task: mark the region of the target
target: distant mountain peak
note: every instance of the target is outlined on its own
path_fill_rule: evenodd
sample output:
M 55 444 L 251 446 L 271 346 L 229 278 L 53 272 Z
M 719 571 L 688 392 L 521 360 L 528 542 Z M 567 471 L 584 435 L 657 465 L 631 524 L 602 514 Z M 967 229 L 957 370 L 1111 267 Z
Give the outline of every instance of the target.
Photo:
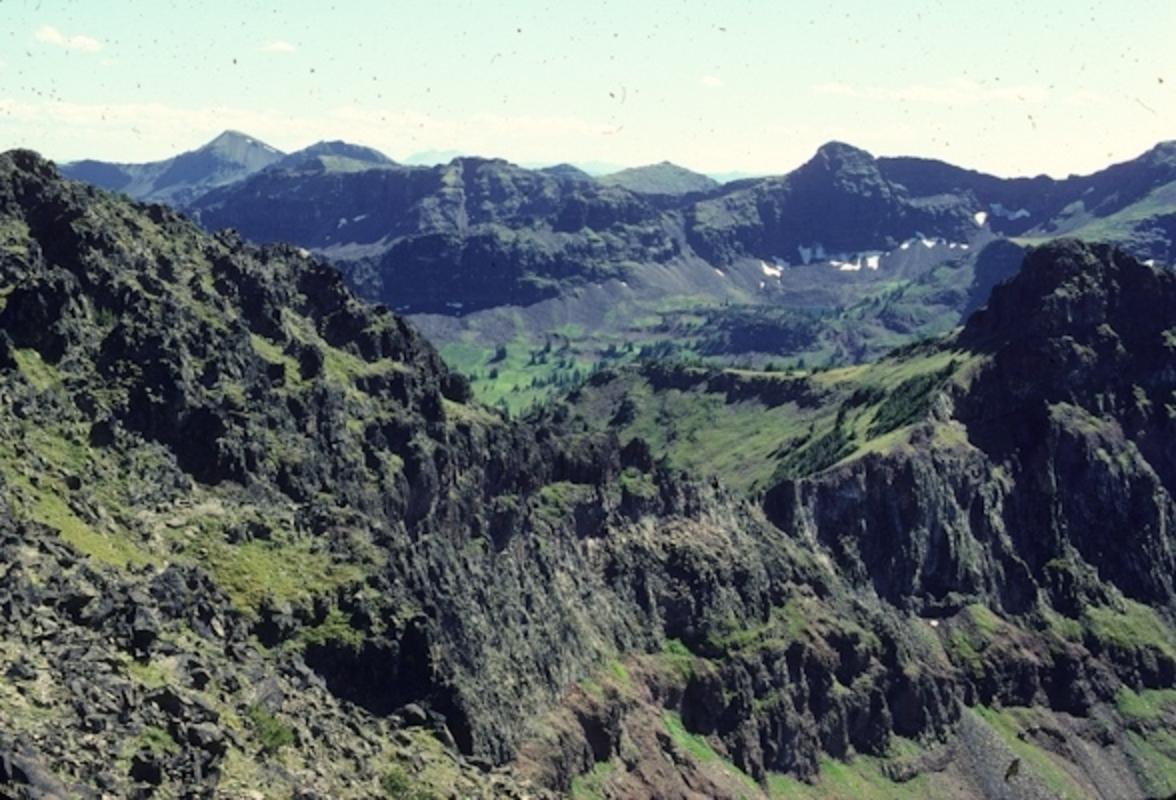
M 794 187 L 804 187 L 805 191 L 823 192 L 828 190 L 855 195 L 889 197 L 893 190 L 880 171 L 879 163 L 869 152 L 839 141 L 831 141 L 821 146 L 812 158 L 786 177 L 788 184 Z
M 620 170 L 614 173 L 597 177 L 598 181 L 606 185 L 618 186 L 634 192 L 648 194 L 680 195 L 695 192 L 707 192 L 720 185 L 713 179 L 666 160 L 657 163 Z
M 286 169 L 298 171 L 361 171 L 366 169 L 393 166 L 395 162 L 381 152 L 372 148 L 339 140 L 323 140 L 287 155 L 272 164 L 271 168 Z
M 792 186 L 806 186 L 810 191 L 819 186 L 835 186 L 842 190 L 851 189 L 855 193 L 868 184 L 884 195 L 890 194 L 879 168 L 878 161 L 867 151 L 842 142 L 832 141 L 821 146 L 812 158 L 785 178 Z
M 373 148 L 340 140 L 321 140 L 298 152 L 318 154 L 343 155 L 348 157 L 371 161 L 375 163 L 394 163 L 392 159 L 381 152 Z
M 275 160 L 285 154 L 282 151 L 256 138 L 235 130 L 226 130 L 206 144 L 192 152 L 199 153 L 212 152 L 225 159 L 249 166 L 261 160 Z
M 202 146 L 161 161 L 136 164 L 119 164 L 94 161 L 84 161 L 62 165 L 62 172 L 68 177 L 89 182 L 112 190 L 124 192 L 139 200 L 161 201 L 181 205 L 203 191 L 238 179 L 265 168 L 283 157 L 282 151 L 240 131 L 226 130 Z
M 853 154 L 872 157 L 870 153 L 864 149 L 843 141 L 837 140 L 831 140 L 821 145 L 817 150 L 817 154 L 838 155 Z
M 871 163 L 875 161 L 874 155 L 865 150 L 844 142 L 834 140 L 821 145 L 818 149 L 814 157 L 809 163 L 815 162 L 862 164 Z
M 252 141 L 252 138 L 243 132 L 233 129 L 226 129 L 211 140 L 206 146 L 215 145 L 221 143 L 237 141 L 248 140 Z

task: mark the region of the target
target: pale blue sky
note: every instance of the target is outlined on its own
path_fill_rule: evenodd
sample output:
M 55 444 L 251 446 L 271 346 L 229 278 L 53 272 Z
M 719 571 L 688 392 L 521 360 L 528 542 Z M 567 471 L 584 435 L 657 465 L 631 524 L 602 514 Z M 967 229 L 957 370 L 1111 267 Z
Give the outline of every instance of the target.
M 530 163 L 597 160 L 630 165 L 668 159 L 702 171 L 782 172 L 802 162 L 824 141 L 839 138 L 880 154 L 922 154 L 1001 174 L 1087 172 L 1136 155 L 1160 140 L 1176 138 L 1176 1 L 1122 0 L 1118 3 L 1045 0 L 988 0 L 977 2 L 730 0 L 726 2 L 459 2 L 168 2 L 0 0 L 0 148 L 26 145 L 60 161 L 89 156 L 112 160 L 151 160 L 195 147 L 229 127 L 243 130 L 287 150 L 325 138 L 342 138 L 379 148 L 395 159 L 423 150 L 453 149 Z

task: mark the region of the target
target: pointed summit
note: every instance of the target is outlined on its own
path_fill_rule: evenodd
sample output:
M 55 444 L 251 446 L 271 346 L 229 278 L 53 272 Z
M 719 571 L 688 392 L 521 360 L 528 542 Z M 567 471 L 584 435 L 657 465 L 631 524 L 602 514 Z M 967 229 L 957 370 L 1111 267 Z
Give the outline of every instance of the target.
M 177 160 L 196 153 L 211 153 L 228 162 L 238 164 L 252 172 L 265 167 L 282 157 L 283 153 L 270 145 L 246 134 L 235 130 L 226 130 L 206 144 L 194 151 L 177 156 Z
M 562 179 L 575 181 L 579 182 L 592 181 L 593 179 L 591 175 L 577 167 L 568 163 L 561 163 L 542 168 L 539 171 L 556 177 Z
M 228 129 L 200 147 L 162 161 L 139 164 L 124 164 L 95 161 L 82 161 L 63 165 L 60 170 L 67 177 L 92 183 L 101 187 L 125 193 L 138 200 L 166 202 L 175 205 L 183 205 L 209 189 L 243 178 L 269 166 L 283 157 L 281 151 L 242 132 Z
M 204 148 L 221 146 L 241 142 L 248 141 L 253 142 L 252 138 L 240 131 L 233 129 L 226 129 L 205 145 Z
M 832 141 L 821 146 L 813 157 L 787 177 L 789 184 L 795 187 L 803 187 L 805 191 L 818 192 L 831 190 L 854 195 L 876 195 L 889 198 L 893 192 L 880 173 L 877 160 L 867 151 L 842 142 Z

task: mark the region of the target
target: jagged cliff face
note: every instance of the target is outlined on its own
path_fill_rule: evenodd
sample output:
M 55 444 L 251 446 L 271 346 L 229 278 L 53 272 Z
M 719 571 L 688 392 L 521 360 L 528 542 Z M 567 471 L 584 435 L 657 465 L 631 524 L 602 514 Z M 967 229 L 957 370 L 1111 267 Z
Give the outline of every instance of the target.
M 1130 597 L 1150 604 L 1169 605 L 1173 590 L 1173 412 L 1176 375 L 1171 329 L 1176 313 L 1176 278 L 1109 248 L 1068 242 L 1032 252 L 1016 280 L 996 288 L 987 307 L 971 318 L 955 344 L 985 357 L 965 384 L 945 393 L 935 412 L 941 424 L 956 426 L 957 441 L 866 458 L 818 478 L 787 483 L 772 490 L 768 502 L 786 530 L 805 530 L 846 551 L 846 558 L 870 576 L 880 594 L 896 602 L 938 603 L 955 594 L 981 596 L 1019 614 L 1034 608 L 1044 591 L 1050 603 L 1074 608 L 1091 599 L 1080 594 L 1088 571 Z M 859 534 L 845 542 L 847 527 Z
M 694 451 L 714 452 L 714 468 L 730 481 L 746 481 L 774 523 L 814 552 L 825 554 L 849 584 L 908 615 L 907 629 L 936 630 L 954 674 L 946 707 L 993 705 L 1044 709 L 1079 720 L 1104 719 L 1105 706 L 1129 707 L 1135 692 L 1165 697 L 1176 676 L 1171 622 L 1174 566 L 1172 456 L 1176 354 L 1172 337 L 1176 278 L 1113 249 L 1067 241 L 1032 251 L 1017 277 L 996 289 L 990 301 L 957 336 L 931 348 L 916 348 L 876 365 L 807 376 L 735 373 L 649 366 L 634 374 L 604 375 L 584 389 L 574 408 L 623 432 L 654 433 L 655 452 L 706 471 L 707 461 L 691 461 Z M 924 695 L 899 714 L 893 694 L 888 705 L 896 724 L 926 731 L 929 703 Z M 1084 738 L 1054 721 L 1061 753 L 1080 752 Z M 1170 784 L 1154 775 L 1126 794 L 1165 795 Z M 1104 791 L 1105 766 L 1088 769 L 1085 792 Z M 1127 719 L 1122 741 L 1157 735 Z
M 1000 777 L 1021 744 L 998 742 L 1001 703 L 1034 707 L 1076 749 L 1085 741 L 1082 715 L 1101 714 L 1112 754 L 1078 766 L 1074 785 L 1139 793 L 1162 779 L 1135 769 L 1128 730 L 1152 731 L 1171 711 L 1129 721 L 1113 710 L 1120 691 L 1168 689 L 1176 681 L 1170 630 L 1155 611 L 1171 598 L 1167 335 L 1170 300 L 1147 326 L 1129 298 L 1170 296 L 1169 279 L 1107 252 L 1059 248 L 1005 291 L 960 337 L 982 366 L 932 404 L 931 442 L 774 483 L 762 509 L 715 482 L 667 469 L 647 441 L 602 429 L 558 406 L 518 423 L 469 403 L 467 386 L 400 317 L 356 300 L 331 268 L 288 247 L 252 248 L 230 234 L 212 238 L 162 206 L 141 207 L 65 181 L 31 152 L 0 156 L 0 438 L 11 455 L 0 463 L 0 645 L 8 667 L 1 691 L 0 784 L 26 796 L 193 794 L 197 796 L 407 796 L 406 784 L 443 797 L 595 792 L 613 797 L 760 796 L 829 774 L 829 757 L 893 771 L 885 780 L 926 779 L 969 796 L 1002 796 Z M 1089 359 L 1068 364 L 1071 386 L 1034 395 L 1017 347 L 1062 347 Z M 1132 354 L 1106 369 L 1122 388 L 1099 390 L 1099 342 L 1109 327 Z M 1018 302 L 1037 308 L 1041 327 L 1026 345 L 1002 322 Z M 1003 435 L 998 411 L 1041 421 L 1046 439 Z M 1128 525 L 1143 556 L 1111 551 L 1105 520 Z M 817 406 L 835 397 L 824 388 L 777 398 Z M 1040 790 L 1044 765 L 1014 785 Z M 1093 269 L 1102 301 L 1081 284 Z M 967 436 L 937 440 L 953 424 Z

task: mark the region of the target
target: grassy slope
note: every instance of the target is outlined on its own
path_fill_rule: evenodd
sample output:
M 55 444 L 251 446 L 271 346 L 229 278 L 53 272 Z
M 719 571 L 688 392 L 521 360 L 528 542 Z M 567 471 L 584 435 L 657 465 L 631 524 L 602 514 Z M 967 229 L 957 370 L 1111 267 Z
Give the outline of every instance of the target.
M 682 368 L 700 381 L 694 388 L 655 390 L 649 379 L 636 371 L 625 371 L 619 379 L 599 387 L 585 387 L 575 408 L 588 420 L 614 420 L 622 402 L 633 409 L 633 418 L 617 426 L 622 439 L 636 436 L 647 440 L 655 454 L 667 454 L 672 465 L 699 475 L 715 475 L 733 487 L 749 491 L 765 488 L 777 473 L 806 475 L 868 452 L 900 446 L 910 425 L 922 419 L 929 393 L 907 398 L 907 388 L 920 385 L 931 391 L 942 381 L 965 380 L 977 357 L 959 352 L 932 350 L 880 360 L 875 363 L 812 373 L 792 372 L 728 371 L 736 380 L 798 385 L 820 399 L 816 406 L 787 402 L 771 407 L 758 398 L 729 402 L 725 392 L 707 391 L 702 368 Z
M 1017 240 L 1026 244 L 1037 245 L 1065 235 L 1091 241 L 1103 241 L 1119 243 L 1129 247 L 1137 240 L 1140 226 L 1157 217 L 1176 213 L 1176 181 L 1158 187 L 1139 200 L 1105 216 L 1096 216 L 1085 209 L 1080 203 L 1076 203 L 1063 214 L 1045 226 L 1038 226 Z
M 598 367 L 632 362 L 643 356 L 673 357 L 712 367 L 773 367 L 795 369 L 835 367 L 875 360 L 894 348 L 948 332 L 962 321 L 956 305 L 976 276 L 971 261 L 941 265 L 914 279 L 896 278 L 865 287 L 845 287 L 843 301 L 833 306 L 801 309 L 758 302 L 751 297 L 725 304 L 708 295 L 681 295 L 650 301 L 632 300 L 612 304 L 599 324 L 566 324 L 552 330 L 523 310 L 497 310 L 474 317 L 463 332 L 443 340 L 440 349 L 450 367 L 469 376 L 477 399 L 518 413 L 564 392 Z M 723 332 L 754 326 L 771 351 L 729 350 Z M 507 358 L 498 358 L 499 341 L 505 344 Z M 811 329 L 811 335 L 796 335 L 798 327 Z

